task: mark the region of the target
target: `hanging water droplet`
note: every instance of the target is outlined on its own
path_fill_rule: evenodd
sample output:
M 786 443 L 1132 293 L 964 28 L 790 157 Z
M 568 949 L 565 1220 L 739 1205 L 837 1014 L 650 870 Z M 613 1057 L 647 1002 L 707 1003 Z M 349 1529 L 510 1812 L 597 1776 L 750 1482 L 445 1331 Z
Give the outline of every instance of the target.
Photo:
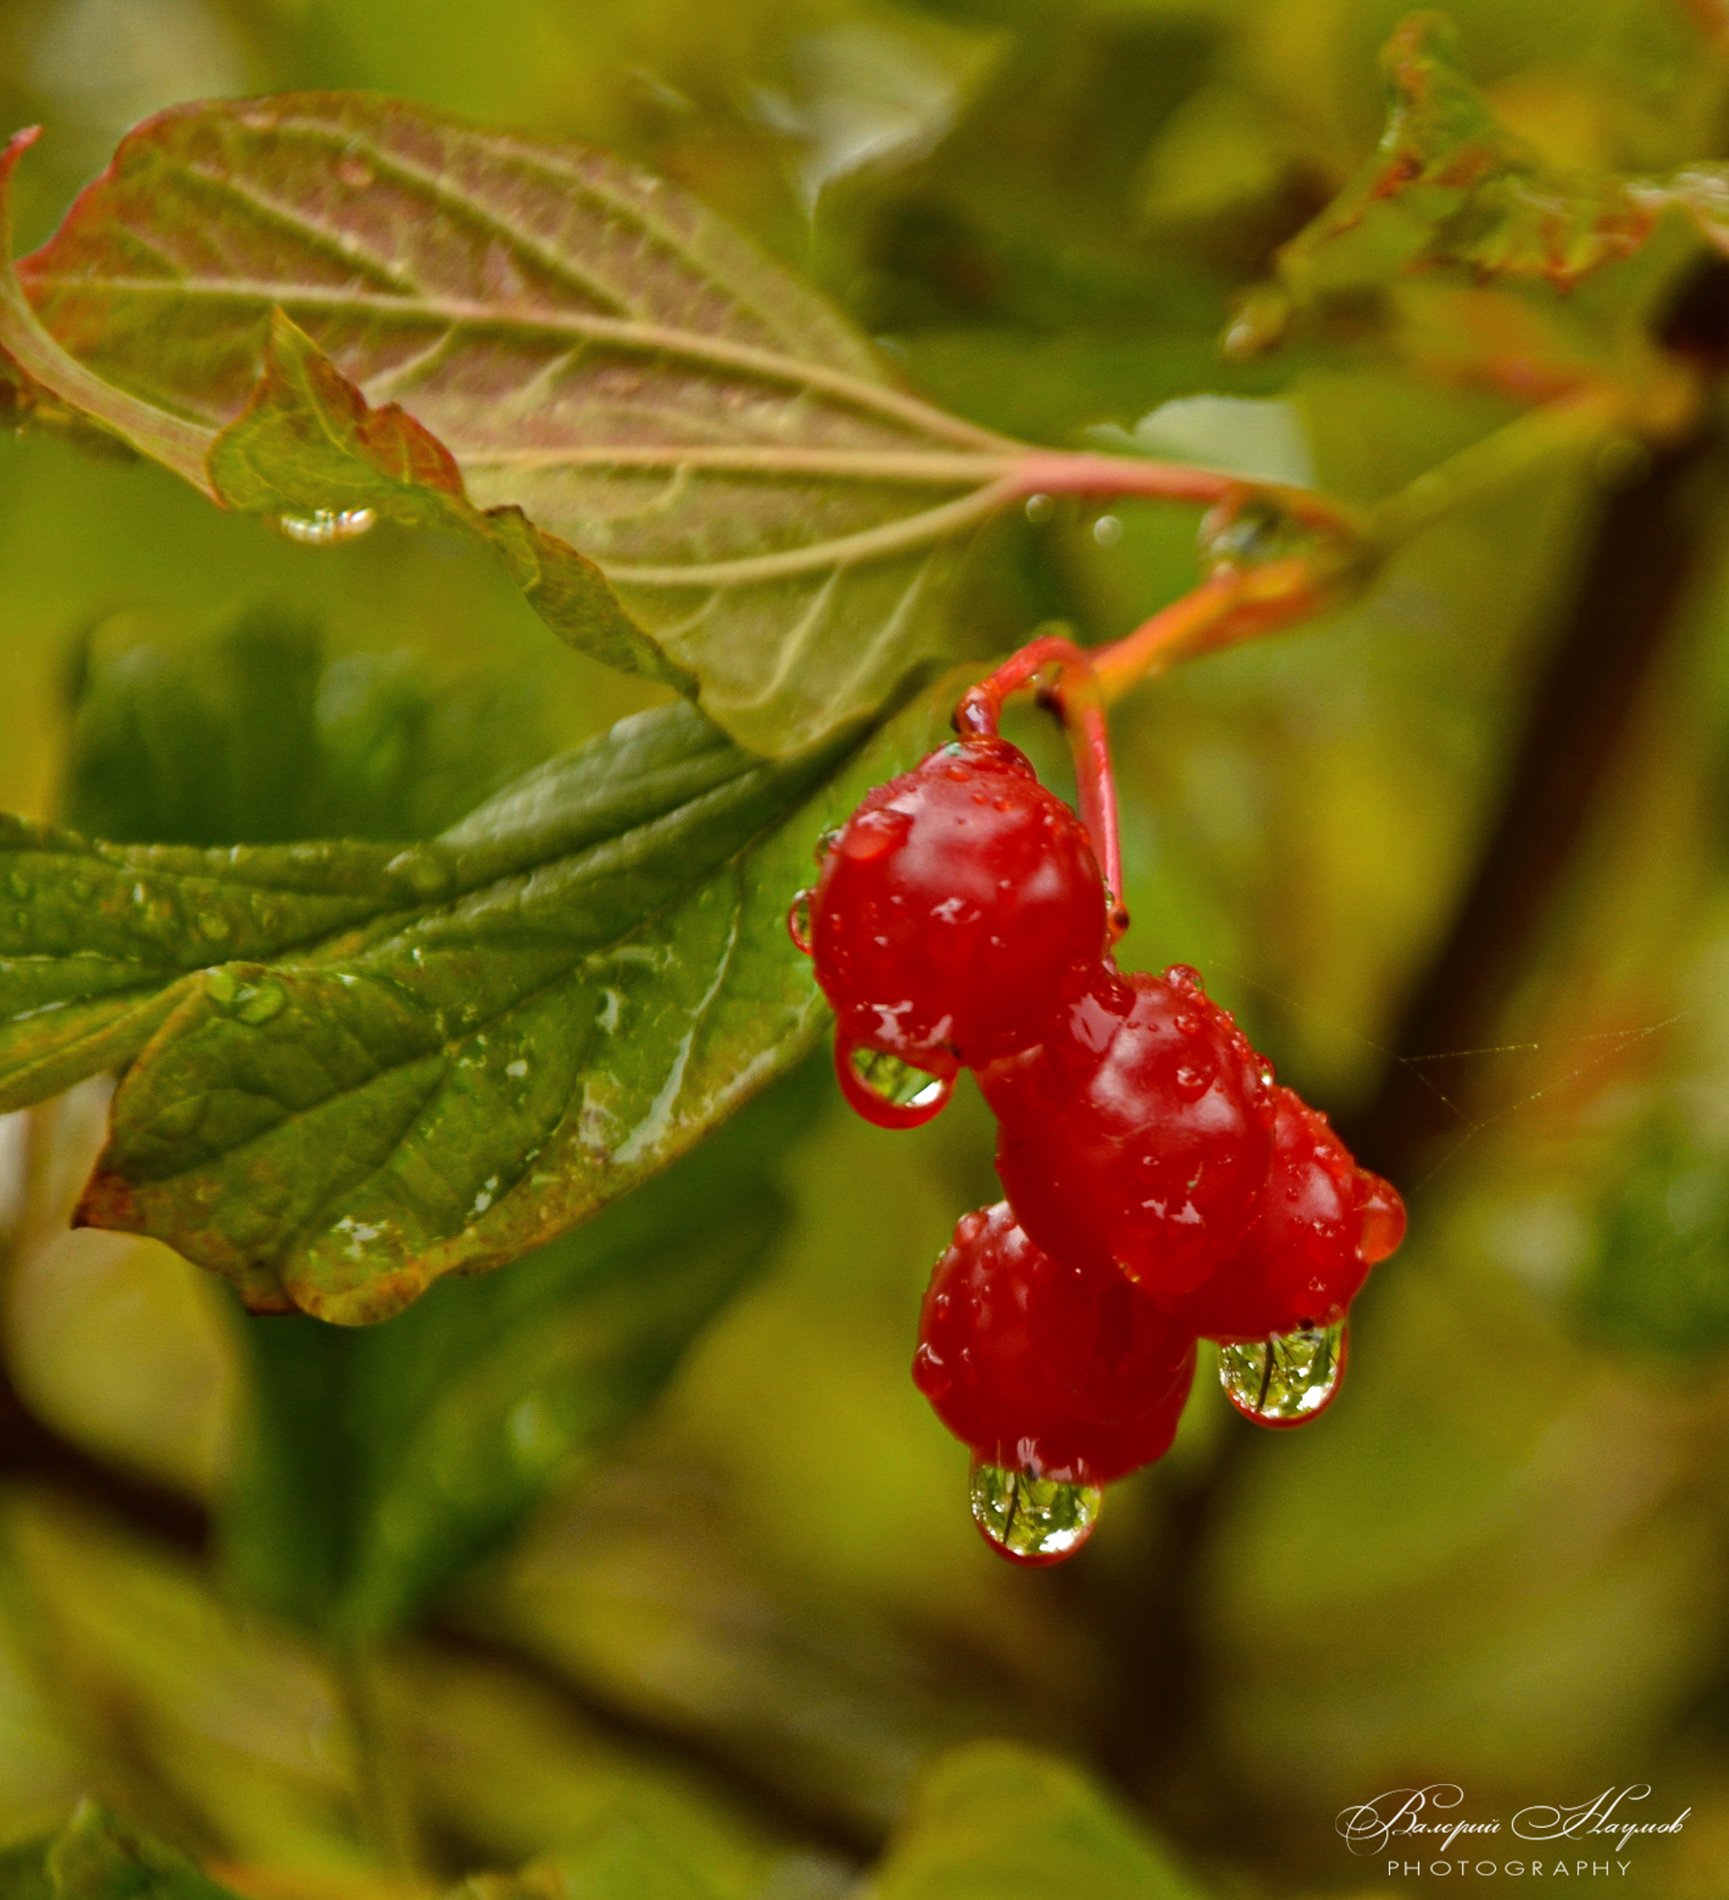
M 1092 535 L 1096 544 L 1104 549 L 1114 547 L 1121 541 L 1124 531 L 1120 518 L 1111 513 L 1100 515 L 1092 527 Z
M 938 1077 L 891 1054 L 847 1041 L 843 1036 L 836 1046 L 837 1070 L 844 1094 L 855 1111 L 875 1125 L 888 1128 L 911 1128 L 931 1119 L 945 1105 L 953 1089 L 953 1077 Z
M 1071 1556 L 1087 1541 L 1096 1523 L 1103 1499 L 1099 1488 L 1041 1476 L 1025 1470 L 975 1460 L 970 1479 L 971 1512 L 981 1533 L 997 1552 L 1012 1561 L 1031 1566 L 1049 1565 Z
M 1035 493 L 1027 498 L 1025 505 L 1025 513 L 1028 520 L 1036 524 L 1048 521 L 1054 515 L 1055 505 L 1053 497 L 1045 493 Z
M 303 515 L 285 513 L 278 517 L 278 526 L 286 537 L 303 545 L 328 545 L 357 538 L 372 528 L 377 520 L 376 510 L 368 507 L 350 509 L 319 509 Z
M 1359 1209 L 1361 1222 L 1359 1248 L 1361 1258 L 1370 1265 L 1377 1265 L 1396 1251 L 1404 1238 L 1406 1226 L 1406 1214 L 1403 1201 L 1391 1184 L 1366 1170 L 1358 1172 Z
M 797 949 L 806 955 L 810 955 L 812 951 L 811 920 L 812 890 L 807 887 L 796 894 L 787 913 L 787 927 L 789 936 Z
M 1238 1411 L 1258 1424 L 1279 1428 L 1303 1424 L 1323 1411 L 1337 1395 L 1344 1373 L 1347 1354 L 1346 1323 L 1342 1320 L 1327 1328 L 1307 1328 L 1271 1339 L 1223 1346 L 1220 1355 L 1220 1378 L 1228 1399 Z

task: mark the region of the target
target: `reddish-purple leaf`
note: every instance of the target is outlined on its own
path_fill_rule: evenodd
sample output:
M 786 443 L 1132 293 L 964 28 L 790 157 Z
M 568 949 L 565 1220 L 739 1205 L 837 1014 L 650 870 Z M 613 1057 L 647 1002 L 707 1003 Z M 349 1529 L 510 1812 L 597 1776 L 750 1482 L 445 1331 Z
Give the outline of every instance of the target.
M 333 518 L 361 507 L 447 521 L 502 541 L 517 573 L 557 629 L 606 658 L 691 684 L 717 721 L 757 750 L 793 750 L 879 708 L 914 661 L 941 644 L 940 580 L 959 539 L 1025 491 L 1015 471 L 1025 450 L 913 399 L 889 381 L 868 345 L 823 302 L 677 188 L 586 148 L 477 131 L 412 106 L 360 95 L 314 94 L 176 109 L 133 131 L 48 244 L 17 267 L 30 307 L 11 289 L 0 303 L 0 341 L 30 379 L 232 505 Z

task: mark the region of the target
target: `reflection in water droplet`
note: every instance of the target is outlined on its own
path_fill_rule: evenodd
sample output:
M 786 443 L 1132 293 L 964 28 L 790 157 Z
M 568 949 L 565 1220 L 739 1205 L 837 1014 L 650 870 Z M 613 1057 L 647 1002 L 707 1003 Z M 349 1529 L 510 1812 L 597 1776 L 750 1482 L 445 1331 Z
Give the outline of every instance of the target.
M 988 1543 L 1008 1560 L 1031 1566 L 1054 1564 L 1074 1554 L 1090 1537 L 1103 1502 L 1100 1488 L 1036 1475 L 1027 1471 L 975 1460 L 971 1473 L 970 1496 L 973 1519 Z
M 367 507 L 340 510 L 319 509 L 305 515 L 284 514 L 278 517 L 278 526 L 287 538 L 304 545 L 328 545 L 357 538 L 376 525 L 376 511 Z
M 811 906 L 812 892 L 808 887 L 796 893 L 787 915 L 787 927 L 789 936 L 797 949 L 808 956 L 812 950 L 811 925 Z
M 953 1077 L 937 1077 L 893 1055 L 846 1041 L 843 1035 L 836 1045 L 837 1070 L 844 1094 L 855 1111 L 875 1125 L 887 1128 L 912 1128 L 932 1119 L 944 1106 L 953 1090 Z
M 1330 1405 L 1341 1385 L 1347 1357 L 1346 1323 L 1342 1320 L 1327 1328 L 1305 1329 L 1266 1340 L 1223 1346 L 1220 1357 L 1220 1378 L 1227 1396 L 1238 1411 L 1258 1424 L 1279 1428 L 1303 1424 Z

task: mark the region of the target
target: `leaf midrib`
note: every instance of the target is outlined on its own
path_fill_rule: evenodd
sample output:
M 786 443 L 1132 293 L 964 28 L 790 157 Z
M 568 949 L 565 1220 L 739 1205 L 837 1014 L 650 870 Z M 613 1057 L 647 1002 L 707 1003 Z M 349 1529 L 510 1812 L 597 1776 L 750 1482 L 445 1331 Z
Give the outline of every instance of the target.
M 67 274 L 29 271 L 24 280 L 32 288 L 244 303 L 293 311 L 309 309 L 345 314 L 357 313 L 528 335 L 553 335 L 615 345 L 636 353 L 680 359 L 834 397 L 845 406 L 878 414 L 937 439 L 1007 455 L 1025 453 L 1024 445 L 942 411 L 888 384 L 879 385 L 826 365 L 661 324 L 424 294 L 409 297 L 245 279 L 141 278 L 95 273 Z M 183 410 L 182 417 L 211 425 L 211 417 Z

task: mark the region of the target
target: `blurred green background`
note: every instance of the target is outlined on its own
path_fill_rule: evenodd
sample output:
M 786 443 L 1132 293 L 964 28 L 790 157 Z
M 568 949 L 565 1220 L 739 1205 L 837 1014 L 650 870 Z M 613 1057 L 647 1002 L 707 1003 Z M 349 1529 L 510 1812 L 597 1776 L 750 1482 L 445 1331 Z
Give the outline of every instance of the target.
M 1546 656 L 1562 641 L 1617 470 L 1556 468 L 1458 515 L 1408 549 L 1363 601 L 1289 637 L 1203 662 L 1135 696 L 1119 718 L 1133 964 L 1196 963 L 1292 1082 L 1403 1171 L 1413 1234 L 1358 1307 L 1347 1395 L 1313 1431 L 1256 1435 L 1203 1379 L 1174 1455 L 1113 1495 L 1094 1546 L 1065 1570 L 1017 1574 L 988 1554 L 966 1515 L 964 1458 L 907 1380 L 919 1291 L 958 1211 L 993 1196 L 988 1120 L 972 1095 L 910 1137 L 863 1127 L 813 1071 L 741 1123 L 714 1196 L 774 1214 L 708 1268 L 695 1229 L 603 1236 L 625 1288 L 582 1307 L 566 1364 L 525 1373 L 511 1347 L 470 1378 L 451 1338 L 510 1321 L 494 1295 L 441 1286 L 387 1373 L 457 1395 L 380 1488 L 414 1536 L 492 1456 L 465 1443 L 465 1406 L 510 1417 L 525 1528 L 477 1567 L 446 1551 L 436 1616 L 357 1662 L 334 1659 L 311 1560 L 325 1497 L 351 1482 L 357 1414 L 316 1418 L 268 1489 L 245 1418 L 255 1381 L 316 1393 L 318 1345 L 272 1346 L 254 1372 L 225 1292 L 158 1246 L 63 1227 L 101 1125 L 101 1089 L 0 1122 L 8 1400 L 0 1441 L 0 1841 L 50 1828 L 89 1790 L 263 1895 L 377 1890 L 380 1800 L 350 1718 L 369 1707 L 435 1868 L 507 1867 L 580 1842 L 618 1815 L 675 1842 L 729 1894 L 846 1893 L 944 1749 L 998 1737 L 1074 1760 L 1172 1848 L 1199 1892 L 1281 1895 L 1379 1890 L 1333 1833 L 1338 1810 L 1407 1783 L 1457 1781 L 1486 1813 L 1647 1781 L 1683 1835 L 1634 1850 L 1627 1892 L 1729 1894 L 1729 595 L 1707 556 L 1634 684 L 1572 828 L 1529 841 L 1541 906 L 1470 939 L 1470 969 L 1431 971 L 1499 825 L 1525 723 L 1567 736 Z M 1214 347 L 1238 292 L 1371 149 L 1383 116 L 1374 55 L 1402 10 L 1391 0 L 832 0 L 489 0 L 7 0 L 0 12 L 0 98 L 8 125 L 44 122 L 19 235 L 37 242 L 132 121 L 184 98 L 311 86 L 375 87 L 506 125 L 604 142 L 669 172 L 830 292 L 932 397 L 997 428 L 1076 445 L 1115 429 L 1372 499 L 1513 412 L 1493 397 L 1435 385 L 1373 345 L 1225 366 Z M 0 444 L 0 807 L 61 811 L 69 757 L 105 742 L 75 700 L 207 672 L 210 632 L 260 611 L 317 628 L 331 658 L 309 716 L 408 832 L 449 816 L 440 770 L 481 789 L 651 696 L 559 646 L 482 554 L 385 526 L 351 546 L 308 550 L 211 509 L 164 473 L 35 437 Z M 1655 168 L 1729 150 L 1725 63 L 1708 0 L 1459 0 L 1466 58 L 1510 123 L 1559 165 Z M 1004 646 L 1050 618 L 1109 639 L 1193 580 L 1193 517 L 1134 505 L 1101 521 L 1070 508 L 1002 534 L 973 610 Z M 584 1457 L 582 1367 L 638 1309 L 658 1251 L 689 1269 L 707 1324 L 654 1404 Z M 1055 1874 L 884 1875 L 892 1894 L 1136 1893 L 1077 1848 Z M 257 1489 L 214 1564 L 189 1548 L 238 1467 Z M 1415 994 L 1466 996 L 1443 1043 L 1397 1048 Z M 619 1373 L 647 1389 L 680 1354 L 675 1324 Z M 545 1380 L 554 1424 L 516 1403 L 515 1377 Z

